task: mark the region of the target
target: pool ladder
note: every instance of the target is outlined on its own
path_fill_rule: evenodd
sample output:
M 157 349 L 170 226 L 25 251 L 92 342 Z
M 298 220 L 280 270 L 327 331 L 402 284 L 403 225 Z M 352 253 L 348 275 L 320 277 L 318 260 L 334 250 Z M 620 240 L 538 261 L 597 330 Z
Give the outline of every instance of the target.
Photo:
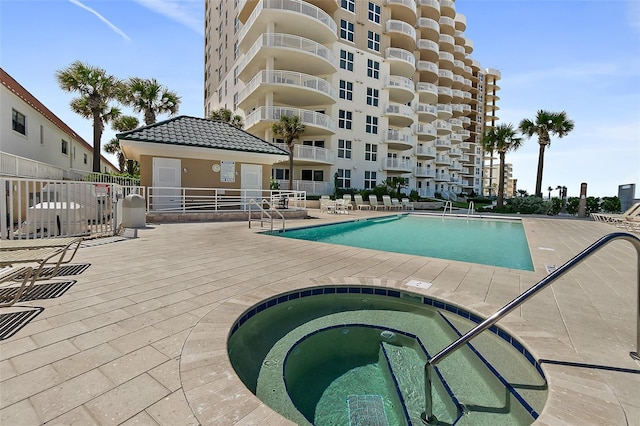
M 280 211 L 277 210 L 274 205 L 270 200 L 264 199 L 258 201 L 254 199 L 250 199 L 248 206 L 248 224 L 250 229 L 252 220 L 256 221 L 260 220 L 260 225 L 262 228 L 264 221 L 268 219 L 270 223 L 270 231 L 273 231 L 274 227 L 273 223 L 274 217 L 268 212 L 275 212 L 280 217 L 274 219 L 278 219 L 282 220 L 282 232 L 285 232 L 285 218 Z M 260 219 L 252 219 L 252 205 L 255 205 L 259 210 L 261 212 Z M 268 211 L 262 206 L 267 205 L 268 207 Z
M 433 367 L 482 332 L 489 328 L 513 310 L 550 285 L 567 272 L 607 244 L 614 240 L 620 239 L 628 241 L 637 249 L 637 277 L 638 295 L 640 299 L 640 239 L 633 235 L 621 232 L 615 232 L 603 237 L 564 264 L 549 275 L 524 292 L 474 328 L 429 359 L 425 365 L 425 411 L 423 419 L 423 424 L 435 424 L 438 420 L 433 416 L 432 383 Z M 633 359 L 640 361 L 640 306 L 637 306 L 636 350 L 629 353 Z

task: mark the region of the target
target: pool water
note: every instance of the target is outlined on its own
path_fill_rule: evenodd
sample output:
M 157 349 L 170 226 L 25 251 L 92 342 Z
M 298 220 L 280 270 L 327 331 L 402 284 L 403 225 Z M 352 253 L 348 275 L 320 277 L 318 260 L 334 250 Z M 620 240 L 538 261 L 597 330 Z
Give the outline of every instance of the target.
M 418 425 L 424 408 L 424 365 L 425 361 L 482 320 L 459 308 L 408 292 L 389 289 L 343 286 L 306 289 L 277 296 L 251 307 L 235 324 L 228 342 L 230 360 L 238 375 L 248 388 L 270 407 L 299 425 L 325 425 L 368 424 L 356 422 L 361 409 L 384 413 L 385 425 Z M 487 331 L 439 364 L 435 369 L 438 379 L 433 382 L 434 412 L 441 424 L 472 425 L 528 425 L 534 421 L 546 401 L 547 385 L 539 367 L 531 355 L 505 332 L 494 327 L 493 332 Z
M 303 228 L 298 228 L 272 234 L 282 237 L 323 242 L 348 246 L 461 261 L 530 271 L 534 269 L 522 221 L 451 218 L 414 215 L 398 215 L 382 218 L 352 221 L 343 223 Z

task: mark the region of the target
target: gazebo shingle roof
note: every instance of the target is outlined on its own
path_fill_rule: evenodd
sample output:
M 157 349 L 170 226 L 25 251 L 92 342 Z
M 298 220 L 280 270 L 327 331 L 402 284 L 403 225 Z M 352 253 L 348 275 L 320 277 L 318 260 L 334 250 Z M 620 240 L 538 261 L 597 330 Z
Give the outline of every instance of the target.
M 117 134 L 116 138 L 125 140 L 206 148 L 248 152 L 282 155 L 288 155 L 287 152 L 278 147 L 225 122 L 187 116 L 180 116 L 130 131 Z

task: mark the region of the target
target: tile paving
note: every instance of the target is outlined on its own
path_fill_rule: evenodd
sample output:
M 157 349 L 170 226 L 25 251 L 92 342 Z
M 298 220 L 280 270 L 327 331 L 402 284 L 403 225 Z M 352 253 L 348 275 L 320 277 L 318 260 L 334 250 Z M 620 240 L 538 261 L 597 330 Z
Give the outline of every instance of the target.
M 278 425 L 291 423 L 267 407 L 245 388 L 233 372 L 225 349 L 230 325 L 244 310 L 266 297 L 297 288 L 326 283 L 348 283 L 400 288 L 454 303 L 486 316 L 545 276 L 548 264 L 558 266 L 607 233 L 617 231 L 612 225 L 584 220 L 523 217 L 536 272 L 523 271 L 259 235 L 244 222 L 154 224 L 138 231 L 138 238 L 82 246 L 74 261 L 91 265 L 76 277 L 77 283 L 59 298 L 22 302 L 20 306 L 41 307 L 45 310 L 16 334 L 0 342 L 0 425 L 62 424 L 236 425 Z M 638 260 L 634 248 L 627 242 L 616 240 L 501 321 L 500 325 L 519 338 L 538 359 L 573 362 L 573 366 L 550 363 L 542 364 L 550 385 L 549 399 L 536 425 L 640 425 L 640 364 L 627 354 L 636 346 Z M 371 212 L 353 212 L 348 216 L 311 212 L 318 220 L 287 220 L 288 228 L 383 214 Z M 428 290 L 404 285 L 411 279 L 434 283 Z

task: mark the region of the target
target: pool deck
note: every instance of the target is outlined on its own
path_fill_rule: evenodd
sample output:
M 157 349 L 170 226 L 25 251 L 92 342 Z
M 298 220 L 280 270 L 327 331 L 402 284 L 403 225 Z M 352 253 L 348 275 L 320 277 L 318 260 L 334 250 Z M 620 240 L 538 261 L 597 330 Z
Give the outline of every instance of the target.
M 45 310 L 12 337 L 0 341 L 0 425 L 72 424 L 93 425 L 283 425 L 292 423 L 269 409 L 241 384 L 229 362 L 225 345 L 231 325 L 249 306 L 278 293 L 319 284 L 364 284 L 397 288 L 457 304 L 486 317 L 547 275 L 547 265 L 560 266 L 599 238 L 618 229 L 614 226 L 589 220 L 522 217 L 536 271 L 531 272 L 260 235 L 256 226 L 249 230 L 246 222 L 158 224 L 139 230 L 136 238 L 80 248 L 73 263 L 91 265 L 79 275 L 59 277 L 59 281 L 77 280 L 61 297 L 22 302 L 17 307 L 1 308 L 0 315 L 40 306 Z M 542 364 L 550 386 L 549 400 L 535 425 L 640 425 L 640 363 L 630 358 L 629 351 L 636 351 L 636 326 L 638 319 L 637 256 L 633 246 L 625 241 L 612 242 L 498 323 L 517 337 L 539 359 L 550 360 Z M 287 220 L 287 228 L 382 215 L 383 213 L 353 212 L 347 216 L 309 211 L 315 219 Z M 433 284 L 426 290 L 405 286 L 410 279 Z

